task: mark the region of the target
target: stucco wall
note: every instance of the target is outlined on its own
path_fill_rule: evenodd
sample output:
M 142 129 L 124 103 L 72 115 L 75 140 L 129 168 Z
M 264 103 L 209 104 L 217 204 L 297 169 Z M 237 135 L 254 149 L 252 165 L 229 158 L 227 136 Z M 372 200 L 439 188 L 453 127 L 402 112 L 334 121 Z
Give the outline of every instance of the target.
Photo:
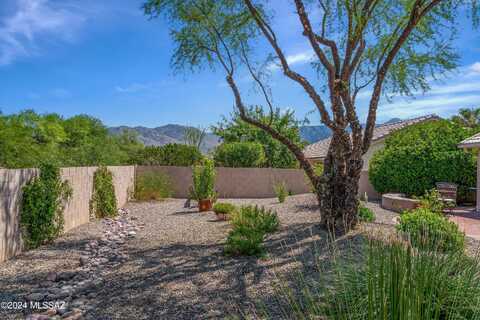
M 220 198 L 266 198 L 275 196 L 274 189 L 275 184 L 284 182 L 288 190 L 295 194 L 308 193 L 310 189 L 303 171 L 296 169 L 247 168 L 216 168 L 217 172 L 215 189 L 217 190 Z M 173 191 L 173 196 L 177 198 L 186 198 L 188 195 L 188 191 L 192 183 L 192 171 L 190 167 L 158 166 L 137 166 L 137 176 L 150 172 L 160 172 L 169 178 Z
M 20 169 L 14 170 L 0 169 L 0 262 L 5 260 L 20 252 L 22 248 L 19 226 L 19 221 L 22 187 L 36 175 L 38 171 L 35 169 Z M 67 231 L 89 221 L 89 203 L 92 195 L 93 177 L 96 167 L 77 167 L 73 168 L 61 168 L 62 179 L 69 181 L 73 190 L 73 194 L 64 211 L 65 224 L 64 229 Z M 114 183 L 117 199 L 117 204 L 120 208 L 128 201 L 128 194 L 133 191 L 135 170 L 134 166 L 117 166 L 113 167 L 109 167 L 114 177 Z

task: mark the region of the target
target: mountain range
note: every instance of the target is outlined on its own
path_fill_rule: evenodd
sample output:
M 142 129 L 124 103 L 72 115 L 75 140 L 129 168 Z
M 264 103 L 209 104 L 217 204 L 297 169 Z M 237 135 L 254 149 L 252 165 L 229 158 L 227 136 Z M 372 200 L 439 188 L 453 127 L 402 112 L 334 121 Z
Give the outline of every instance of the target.
M 131 130 L 137 133 L 139 140 L 146 145 L 161 146 L 170 143 L 184 143 L 184 137 L 186 129 L 190 127 L 176 124 L 169 124 L 162 126 L 153 128 L 149 128 L 141 126 L 130 127 L 126 126 L 110 127 L 108 131 L 112 134 L 119 134 L 124 130 Z M 301 138 L 309 143 L 313 143 L 323 139 L 328 138 L 331 134 L 330 129 L 323 125 L 316 125 L 314 126 L 300 126 L 300 132 Z M 217 146 L 221 142 L 219 137 L 211 133 L 207 133 L 201 148 L 202 152 L 208 152 Z M 389 123 L 401 120 L 397 118 L 393 118 L 384 123 Z

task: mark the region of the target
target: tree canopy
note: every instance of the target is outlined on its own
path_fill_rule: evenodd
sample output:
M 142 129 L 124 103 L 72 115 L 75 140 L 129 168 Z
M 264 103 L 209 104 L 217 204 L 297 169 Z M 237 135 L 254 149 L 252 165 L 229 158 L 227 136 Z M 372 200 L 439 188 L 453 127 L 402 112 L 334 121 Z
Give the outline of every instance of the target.
M 233 113 L 230 119 L 224 117 L 217 125 L 212 127 L 213 133 L 221 137 L 223 141 L 227 143 L 238 142 L 255 142 L 260 143 L 263 147 L 266 159 L 262 165 L 267 167 L 278 168 L 293 168 L 298 167 L 298 163 L 293 154 L 289 152 L 288 148 L 266 132 L 242 120 L 238 113 Z M 283 134 L 296 144 L 301 147 L 305 145 L 300 136 L 300 128 L 301 122 L 295 119 L 294 113 L 291 111 L 282 112 L 278 108 L 272 113 L 267 115 L 261 107 L 253 107 L 248 110 L 254 117 L 265 123 L 269 123 L 270 125 Z
M 38 167 L 42 163 L 49 162 L 61 166 L 84 166 L 105 164 L 106 165 L 130 164 L 133 156 L 144 146 L 137 139 L 136 135 L 132 132 L 125 131 L 118 136 L 110 135 L 107 129 L 100 120 L 86 115 L 80 115 L 65 119 L 56 114 L 48 114 L 40 115 L 31 110 L 27 110 L 17 114 L 7 115 L 0 115 L 0 166 L 10 168 Z

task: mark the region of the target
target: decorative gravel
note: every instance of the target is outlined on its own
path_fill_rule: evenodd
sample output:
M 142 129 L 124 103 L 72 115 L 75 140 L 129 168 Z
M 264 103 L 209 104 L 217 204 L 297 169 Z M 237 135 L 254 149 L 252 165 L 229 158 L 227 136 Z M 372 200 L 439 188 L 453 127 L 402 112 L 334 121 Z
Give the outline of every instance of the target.
M 67 310 L 49 310 L 49 316 L 45 315 L 45 310 L 25 310 L 17 311 L 0 309 L 0 319 L 21 319 L 28 315 L 33 319 L 222 319 L 231 314 L 239 315 L 249 311 L 252 305 L 259 300 L 281 318 L 285 318 L 273 300 L 274 283 L 280 275 L 291 275 L 295 269 L 308 277 L 318 277 L 322 264 L 328 265 L 329 248 L 326 244 L 328 236 L 317 227 L 320 217 L 314 195 L 289 196 L 283 205 L 275 199 L 220 200 L 237 204 L 256 204 L 277 210 L 282 229 L 266 239 L 265 244 L 268 254 L 265 258 L 259 259 L 251 257 L 226 257 L 223 253 L 223 244 L 230 227 L 227 221 L 218 221 L 212 212 L 199 213 L 196 208 L 184 208 L 184 200 L 168 200 L 161 202 L 130 203 L 126 208 L 127 213 L 117 220 L 95 221 L 75 229 L 48 246 L 27 252 L 0 265 L 0 301 L 24 301 L 40 298 L 46 300 L 60 296 L 59 300 L 67 300 Z M 392 224 L 396 214 L 379 208 L 378 204 L 368 204 L 376 213 L 379 224 L 371 225 L 385 229 L 394 229 L 384 224 Z M 356 232 L 346 238 L 337 240 L 338 248 L 355 249 L 362 239 Z M 313 262 L 314 253 L 320 258 L 319 264 Z

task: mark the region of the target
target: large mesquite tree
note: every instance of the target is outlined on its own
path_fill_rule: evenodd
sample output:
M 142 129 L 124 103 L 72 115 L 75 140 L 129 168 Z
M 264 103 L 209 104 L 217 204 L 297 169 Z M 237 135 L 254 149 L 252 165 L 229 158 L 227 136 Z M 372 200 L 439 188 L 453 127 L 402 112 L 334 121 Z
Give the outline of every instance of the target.
M 411 90 L 428 89 L 428 77 L 438 75 L 456 67 L 457 57 L 449 42 L 455 36 L 456 18 L 467 10 L 476 17 L 479 11 L 475 0 L 294 0 L 292 4 L 302 31 L 298 36 L 305 38 L 315 55 L 312 67 L 319 76 L 312 80 L 294 70 L 288 60 L 272 24 L 274 17 L 272 10 L 280 1 L 242 0 L 148 0 L 144 5 L 145 13 L 152 17 L 164 16 L 170 24 L 172 37 L 177 46 L 172 61 L 173 67 L 191 70 L 204 67 L 219 68 L 225 73 L 227 82 L 233 94 L 236 108 L 242 120 L 263 130 L 285 145 L 299 162 L 315 188 L 320 207 L 323 226 L 331 230 L 346 231 L 357 223 L 358 194 L 358 183 L 363 162 L 362 155 L 369 149 L 376 120 L 377 107 L 382 94 L 409 94 Z M 322 176 L 317 175 L 303 153 L 301 147 L 273 127 L 267 119 L 252 118 L 237 83 L 240 72 L 247 71 L 265 99 L 265 109 L 275 112 L 264 70 L 254 49 L 259 47 L 258 41 L 264 41 L 271 51 L 263 61 L 272 60 L 279 65 L 285 76 L 303 88 L 318 112 L 322 123 L 332 130 L 332 138 Z M 370 96 L 365 129 L 360 124 L 356 99 L 361 89 Z

